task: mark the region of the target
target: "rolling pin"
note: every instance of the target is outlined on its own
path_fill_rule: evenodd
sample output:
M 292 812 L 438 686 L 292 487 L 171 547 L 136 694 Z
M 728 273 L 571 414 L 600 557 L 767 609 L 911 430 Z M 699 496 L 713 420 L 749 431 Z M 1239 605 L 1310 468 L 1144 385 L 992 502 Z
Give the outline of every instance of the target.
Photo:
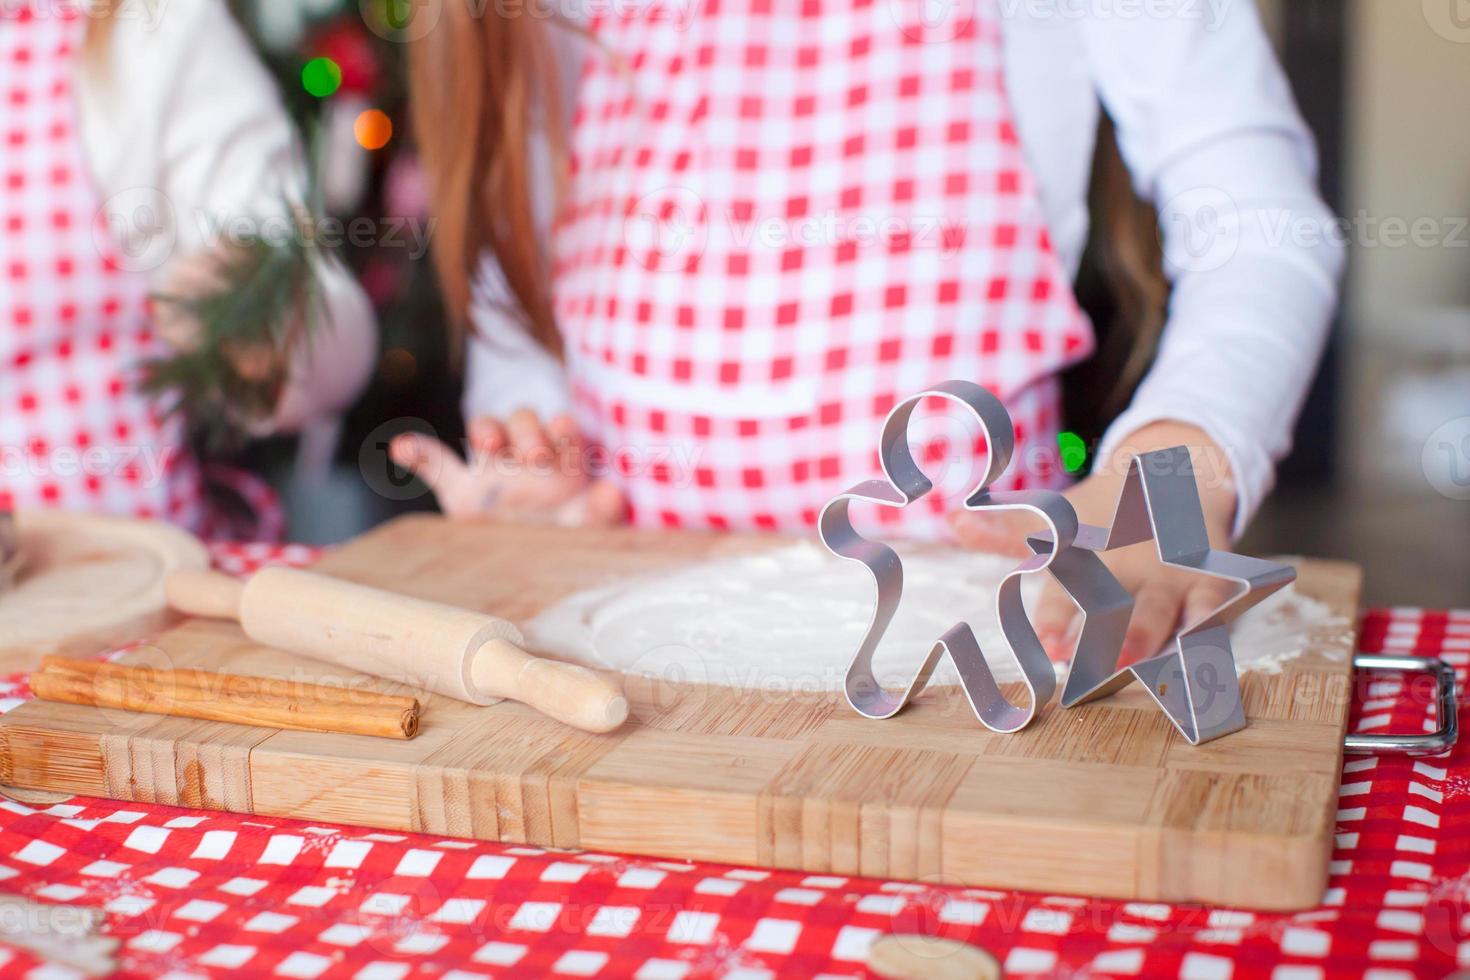
M 178 569 L 164 582 L 168 602 L 176 611 L 202 617 L 236 620 L 252 641 L 483 706 L 506 698 L 519 701 L 573 727 L 597 733 L 615 730 L 628 716 L 628 701 L 611 681 L 584 667 L 536 657 L 522 650 L 523 636 L 512 622 L 483 613 L 406 596 L 302 570 L 270 566 L 244 582 L 218 572 Z

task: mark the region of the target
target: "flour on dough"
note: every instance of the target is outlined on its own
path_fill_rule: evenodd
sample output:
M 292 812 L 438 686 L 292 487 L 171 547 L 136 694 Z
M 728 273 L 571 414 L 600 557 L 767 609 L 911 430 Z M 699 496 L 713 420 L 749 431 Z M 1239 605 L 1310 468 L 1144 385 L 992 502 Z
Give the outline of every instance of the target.
M 664 575 L 634 579 L 574 594 L 525 624 L 531 647 L 589 665 L 676 682 L 698 682 L 761 690 L 840 691 L 847 665 L 870 621 L 875 589 L 865 568 L 833 557 L 813 543 L 801 543 L 758 554 L 689 566 Z M 931 549 L 904 556 L 905 587 L 902 603 L 875 656 L 875 673 L 886 686 L 904 686 L 938 637 L 960 619 L 968 620 L 999 681 L 1020 679 L 1001 636 L 993 605 L 998 582 L 1015 566 L 1015 558 L 946 549 Z M 1311 636 L 1323 627 L 1348 626 L 1325 605 L 1288 588 L 1247 613 L 1234 626 L 1233 645 L 1239 670 L 1278 672 L 1282 664 L 1300 655 Z M 931 684 L 958 684 L 958 677 L 947 657 L 935 671 Z M 1044 575 L 1023 578 L 1023 593 L 1034 598 Z

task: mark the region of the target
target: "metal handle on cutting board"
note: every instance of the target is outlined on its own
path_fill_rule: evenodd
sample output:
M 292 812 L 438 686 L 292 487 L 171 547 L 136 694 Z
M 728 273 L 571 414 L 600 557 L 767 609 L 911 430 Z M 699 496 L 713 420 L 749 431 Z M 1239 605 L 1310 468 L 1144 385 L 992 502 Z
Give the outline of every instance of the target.
M 1437 696 L 1440 727 L 1434 732 L 1421 735 L 1394 734 L 1380 735 L 1349 734 L 1345 738 L 1345 753 L 1380 755 L 1388 754 L 1418 755 L 1436 755 L 1446 752 L 1456 743 L 1458 736 L 1456 677 L 1454 668 L 1441 658 L 1374 654 L 1355 654 L 1352 664 L 1356 670 L 1433 673 L 1437 679 Z

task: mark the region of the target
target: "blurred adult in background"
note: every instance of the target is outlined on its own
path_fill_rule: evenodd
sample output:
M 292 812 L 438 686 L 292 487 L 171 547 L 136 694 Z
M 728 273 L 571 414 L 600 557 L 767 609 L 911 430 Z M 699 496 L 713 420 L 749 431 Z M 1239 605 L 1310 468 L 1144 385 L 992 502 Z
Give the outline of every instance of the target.
M 166 5 L 103 5 L 91 16 L 83 6 L 38 0 L 0 3 L 0 374 L 0 507 L 54 507 L 167 519 L 197 530 L 210 530 L 202 472 L 185 443 L 185 419 L 140 390 L 145 364 L 196 348 L 204 339 L 188 300 L 209 295 L 249 302 L 223 291 L 241 234 L 266 226 L 295 229 L 294 204 L 304 197 L 305 169 L 275 89 L 220 0 L 174 0 Z M 344 409 L 364 385 L 376 352 L 373 314 L 361 290 L 339 265 L 321 262 L 315 311 L 293 308 L 267 332 L 280 341 L 225 349 L 216 368 L 226 382 L 243 379 L 272 393 L 267 405 L 223 405 L 253 435 L 292 430 Z

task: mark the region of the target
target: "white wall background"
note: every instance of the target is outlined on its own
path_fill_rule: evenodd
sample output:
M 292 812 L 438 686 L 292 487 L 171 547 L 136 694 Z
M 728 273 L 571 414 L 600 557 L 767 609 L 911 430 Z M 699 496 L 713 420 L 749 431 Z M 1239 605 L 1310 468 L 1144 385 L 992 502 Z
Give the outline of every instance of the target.
M 1362 236 L 1355 242 L 1354 267 L 1348 302 L 1351 328 L 1372 335 L 1395 335 L 1404 314 L 1427 308 L 1470 305 L 1470 230 L 1455 228 L 1470 215 L 1470 3 L 1465 0 L 1352 0 L 1349 42 L 1347 185 L 1349 218 L 1360 208 L 1377 220 L 1423 221 L 1440 227 L 1436 243 L 1394 246 Z M 1457 244 L 1444 240 L 1457 233 Z
M 1356 220 L 1344 320 L 1348 343 L 1343 453 L 1348 481 L 1370 492 L 1432 495 L 1424 455 L 1426 442 L 1450 420 L 1470 417 L 1470 3 L 1465 0 L 1352 0 L 1349 27 L 1345 217 Z

